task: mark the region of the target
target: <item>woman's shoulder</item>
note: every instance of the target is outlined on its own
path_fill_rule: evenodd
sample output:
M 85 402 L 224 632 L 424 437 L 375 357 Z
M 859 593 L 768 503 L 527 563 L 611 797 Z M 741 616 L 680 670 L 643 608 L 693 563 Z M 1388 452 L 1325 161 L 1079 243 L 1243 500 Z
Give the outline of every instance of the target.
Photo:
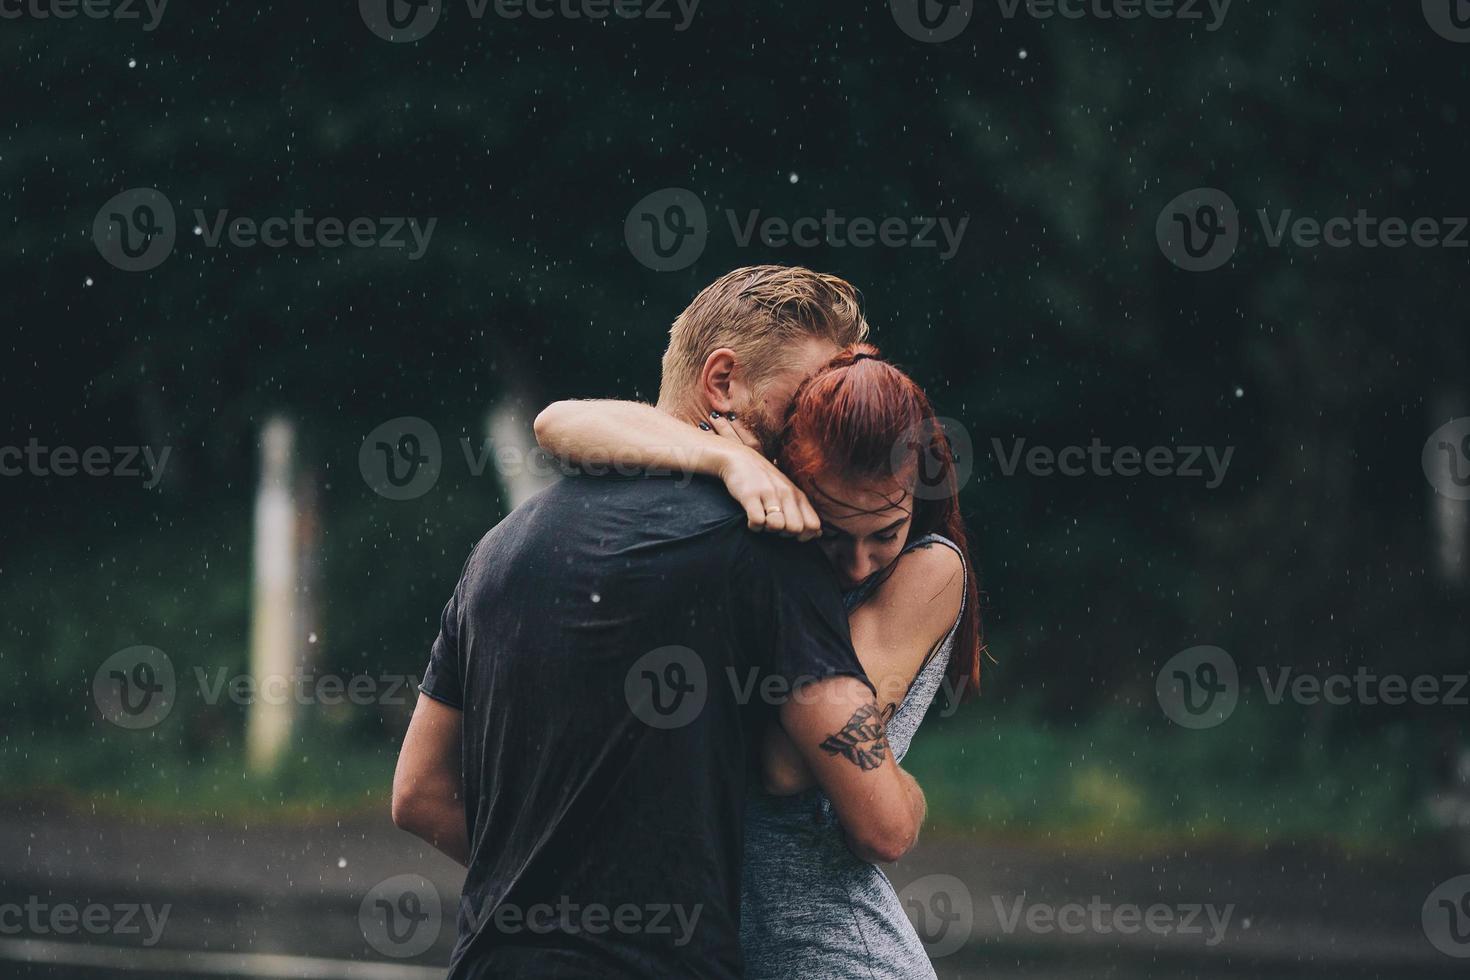
M 932 584 L 941 589 L 955 582 L 959 583 L 957 589 L 947 589 L 958 597 L 964 594 L 965 560 L 958 546 L 946 537 L 933 532 L 907 544 L 896 563 L 894 576 L 903 573 L 917 584 Z
M 942 536 L 929 535 L 907 546 L 895 563 L 893 571 L 882 584 L 873 598 L 874 603 L 899 620 L 905 629 L 921 629 L 925 634 L 936 633 L 936 639 L 943 637 L 960 615 L 966 590 L 964 560 L 955 546 Z

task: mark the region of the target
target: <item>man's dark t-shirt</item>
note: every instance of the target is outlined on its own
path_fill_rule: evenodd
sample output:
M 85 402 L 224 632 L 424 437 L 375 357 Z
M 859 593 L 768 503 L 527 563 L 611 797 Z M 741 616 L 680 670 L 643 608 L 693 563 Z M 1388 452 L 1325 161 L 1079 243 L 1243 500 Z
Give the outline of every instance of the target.
M 463 769 L 470 856 L 450 977 L 608 978 L 681 977 L 739 978 L 738 920 L 744 800 L 762 724 L 772 718 L 768 685 L 843 674 L 866 679 L 852 649 L 839 587 L 815 546 L 747 530 L 744 512 L 713 479 L 641 477 L 568 477 L 532 498 L 500 522 L 475 547 L 443 615 L 422 692 L 463 711 Z

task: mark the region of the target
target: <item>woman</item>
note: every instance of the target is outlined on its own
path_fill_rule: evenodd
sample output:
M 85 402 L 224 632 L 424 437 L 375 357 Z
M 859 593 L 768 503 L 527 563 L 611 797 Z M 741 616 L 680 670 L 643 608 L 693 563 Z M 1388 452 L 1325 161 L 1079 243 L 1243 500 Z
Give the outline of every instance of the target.
M 978 684 L 981 644 L 976 585 L 966 557 L 966 535 L 958 507 L 954 459 L 923 390 L 865 343 L 842 352 L 797 389 L 781 435 L 777 472 L 756 452 L 716 458 L 701 450 L 708 437 L 690 430 L 686 447 L 648 447 L 625 424 L 609 425 L 598 410 L 573 401 L 550 408 L 564 417 L 544 437 L 545 449 L 575 464 L 599 458 L 652 467 L 673 454 L 699 471 L 721 478 L 750 516 L 750 525 L 789 533 L 792 525 L 812 534 L 800 515 L 815 513 L 821 524 L 819 544 L 843 585 L 854 648 L 877 692 L 894 758 L 901 760 L 938 690 L 948 679 L 952 696 L 972 696 Z M 930 962 L 886 875 L 850 853 L 826 799 L 815 788 L 798 754 L 778 725 L 767 732 L 763 754 L 766 795 L 754 794 L 748 802 L 742 901 L 742 946 L 750 979 L 799 977 L 803 980 L 934 977 Z M 699 427 L 756 448 L 758 444 L 736 419 L 714 414 Z

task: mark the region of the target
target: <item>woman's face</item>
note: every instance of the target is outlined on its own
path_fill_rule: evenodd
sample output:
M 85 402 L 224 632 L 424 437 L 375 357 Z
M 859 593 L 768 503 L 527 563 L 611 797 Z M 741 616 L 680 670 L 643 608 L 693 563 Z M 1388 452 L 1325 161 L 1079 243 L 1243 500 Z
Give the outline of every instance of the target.
M 908 539 L 912 518 L 912 478 L 845 478 L 835 474 L 824 474 L 811 485 L 802 487 L 822 521 L 822 534 L 818 543 L 837 574 L 844 589 L 854 588 L 896 560 Z

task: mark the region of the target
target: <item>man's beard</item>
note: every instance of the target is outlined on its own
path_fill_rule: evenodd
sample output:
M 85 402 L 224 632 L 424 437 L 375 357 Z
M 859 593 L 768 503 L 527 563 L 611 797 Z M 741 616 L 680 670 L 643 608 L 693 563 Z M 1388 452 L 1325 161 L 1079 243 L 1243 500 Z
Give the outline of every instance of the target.
M 757 402 L 748 407 L 741 419 L 745 426 L 760 443 L 762 454 L 769 459 L 775 457 L 779 451 L 781 430 L 782 426 L 768 416 L 763 405 Z

